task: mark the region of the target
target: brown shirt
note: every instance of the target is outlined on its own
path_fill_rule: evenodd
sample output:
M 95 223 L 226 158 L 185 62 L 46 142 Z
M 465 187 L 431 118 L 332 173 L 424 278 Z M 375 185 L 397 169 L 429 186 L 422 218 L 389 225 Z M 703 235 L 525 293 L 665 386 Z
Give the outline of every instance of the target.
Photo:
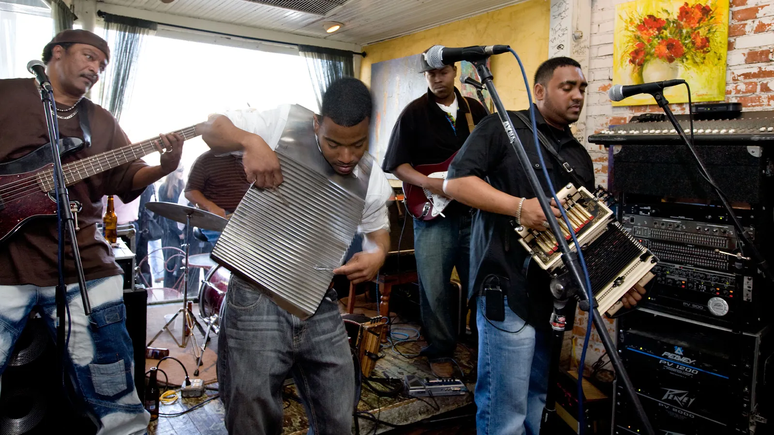
M 10 182 L 8 163 L 33 151 L 49 142 L 43 107 L 34 79 L 0 79 L 0 94 L 2 98 L 0 110 L 0 222 L 5 229 L 8 220 L 26 217 L 34 207 L 52 201 L 36 186 L 31 186 L 29 195 L 16 199 L 9 196 L 7 188 Z M 97 228 L 103 214 L 101 199 L 106 194 L 117 194 L 126 204 L 142 193 L 142 189 L 131 191 L 134 174 L 146 164 L 139 159 L 132 162 L 92 176 L 67 188 L 71 201 L 80 201 L 82 209 L 78 216 L 77 239 L 87 281 L 123 273 L 114 260 L 111 249 Z M 0 243 L 0 285 L 31 284 L 41 286 L 57 285 L 57 222 L 55 217 L 29 221 L 10 237 Z M 128 139 L 113 116 L 102 108 L 84 99 L 79 105 L 79 114 L 68 120 L 58 119 L 61 137 L 83 137 L 79 121 L 85 104 L 91 107 L 90 122 L 92 145 L 61 157 L 63 165 L 112 150 L 128 144 Z M 65 268 L 67 284 L 77 282 L 71 250 L 66 242 Z M 28 162 L 29 170 L 33 170 L 50 162 Z M 55 206 L 50 209 L 55 213 Z
M 186 186 L 184 191 L 198 190 L 208 199 L 227 212 L 233 212 L 238 205 L 250 186 L 246 178 L 241 156 L 229 154 L 223 155 L 217 155 L 209 149 L 197 158 L 192 167 Z

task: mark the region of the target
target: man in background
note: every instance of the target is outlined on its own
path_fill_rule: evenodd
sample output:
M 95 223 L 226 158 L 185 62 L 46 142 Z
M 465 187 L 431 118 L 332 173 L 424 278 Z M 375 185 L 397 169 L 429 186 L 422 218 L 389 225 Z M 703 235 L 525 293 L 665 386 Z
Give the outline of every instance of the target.
M 475 126 L 487 114 L 483 106 L 472 98 L 463 97 L 454 85 L 457 69 L 455 65 L 447 65 L 442 68 L 433 68 L 426 63 L 423 54 L 419 63 L 428 85 L 427 93 L 412 102 L 403 110 L 394 127 L 382 167 L 385 172 L 391 172 L 403 182 L 445 197 L 442 187 L 443 179 L 428 177 L 429 171 L 420 172 L 424 165 L 440 164 L 450 159 L 462 146 Z M 457 332 L 454 323 L 459 297 L 450 290 L 452 271 L 455 266 L 463 288 L 464 300 L 468 300 L 469 254 L 471 207 L 453 201 L 443 210 L 443 214 L 430 221 L 414 215 L 414 248 L 420 288 L 420 309 L 423 335 L 427 342 L 420 354 L 428 358 L 432 371 L 436 376 L 446 378 L 454 376 L 452 361 L 457 342 Z M 446 170 L 437 167 L 433 172 Z

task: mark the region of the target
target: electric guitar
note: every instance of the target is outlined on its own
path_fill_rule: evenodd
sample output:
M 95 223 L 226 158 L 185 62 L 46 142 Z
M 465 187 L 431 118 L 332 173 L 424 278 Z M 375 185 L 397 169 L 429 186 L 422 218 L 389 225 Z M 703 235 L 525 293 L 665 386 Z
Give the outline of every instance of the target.
M 439 216 L 443 216 L 442 212 L 452 200 L 447 197 L 435 194 L 426 189 L 407 183 L 403 183 L 403 187 L 406 205 L 407 209 L 415 218 L 427 221 L 434 219 Z M 442 163 L 432 164 L 418 165 L 414 167 L 415 170 L 431 178 L 445 179 L 447 174 L 447 170 L 456 154 L 456 152 Z
M 56 217 L 56 199 L 53 181 L 53 165 L 51 161 L 50 145 L 46 144 L 18 159 L 0 164 L 0 243 L 4 242 L 26 223 L 34 219 Z M 66 186 L 70 186 L 82 180 L 140 158 L 164 148 L 161 138 L 157 137 L 138 143 L 129 145 L 62 165 L 64 179 Z M 194 126 L 175 131 L 187 140 L 199 135 Z M 72 201 L 71 208 L 80 209 L 78 201 Z

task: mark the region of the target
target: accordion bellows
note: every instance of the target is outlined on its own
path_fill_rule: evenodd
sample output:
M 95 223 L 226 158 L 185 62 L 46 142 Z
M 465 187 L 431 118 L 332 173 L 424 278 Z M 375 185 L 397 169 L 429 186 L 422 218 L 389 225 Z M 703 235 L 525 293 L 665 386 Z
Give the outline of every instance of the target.
M 355 234 L 363 212 L 370 168 L 359 172 L 360 177 L 343 177 L 334 173 L 317 148 L 312 128 L 310 111 L 308 119 L 301 108 L 294 106 L 277 150 L 284 181 L 276 191 L 251 187 L 238 206 L 212 252 L 212 258 L 236 274 L 249 281 L 266 294 L 278 305 L 303 320 L 314 314 L 325 296 L 333 276 L 332 270 L 340 265 Z

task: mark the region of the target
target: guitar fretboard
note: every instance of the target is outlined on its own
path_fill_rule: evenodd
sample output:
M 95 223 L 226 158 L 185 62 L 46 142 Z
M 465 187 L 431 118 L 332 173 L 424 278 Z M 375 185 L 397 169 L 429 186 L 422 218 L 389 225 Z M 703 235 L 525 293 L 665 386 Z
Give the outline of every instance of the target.
M 160 136 L 145 141 L 123 147 L 63 165 L 63 173 L 66 186 L 72 185 L 84 179 L 143 157 L 154 152 L 164 149 L 164 145 Z M 43 191 L 47 192 L 54 189 L 53 180 L 53 169 L 43 171 L 38 174 L 38 184 Z M 194 125 L 174 132 L 183 136 L 185 141 L 198 136 Z

